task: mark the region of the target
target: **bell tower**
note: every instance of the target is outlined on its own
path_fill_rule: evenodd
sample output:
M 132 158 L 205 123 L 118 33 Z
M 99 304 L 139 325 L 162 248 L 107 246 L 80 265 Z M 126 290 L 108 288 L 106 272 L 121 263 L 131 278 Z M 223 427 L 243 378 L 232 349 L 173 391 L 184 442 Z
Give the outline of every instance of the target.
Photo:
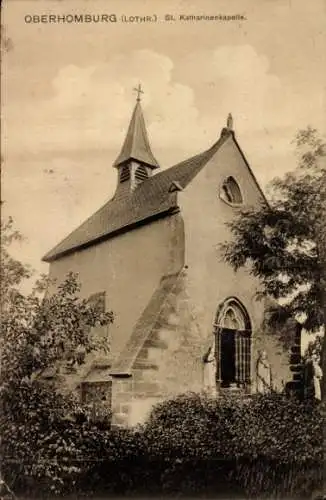
M 150 146 L 141 104 L 141 95 L 143 91 L 140 85 L 135 90 L 137 93 L 136 103 L 122 148 L 120 154 L 112 166 L 117 169 L 118 177 L 116 192 L 115 196 L 120 195 L 126 195 L 131 192 L 141 183 L 151 176 L 154 170 L 160 167 L 152 152 Z

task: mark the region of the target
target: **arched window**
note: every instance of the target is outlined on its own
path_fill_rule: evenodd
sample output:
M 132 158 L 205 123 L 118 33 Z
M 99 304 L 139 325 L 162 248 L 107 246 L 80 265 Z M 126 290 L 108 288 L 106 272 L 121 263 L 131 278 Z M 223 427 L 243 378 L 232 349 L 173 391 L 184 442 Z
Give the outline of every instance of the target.
M 120 183 L 126 182 L 126 181 L 130 179 L 130 170 L 128 165 L 125 165 L 121 168 L 120 173 Z
M 227 387 L 234 386 L 247 389 L 250 385 L 251 373 L 251 326 L 249 316 L 243 305 L 236 298 L 232 298 L 225 301 L 219 309 L 216 316 L 216 320 L 214 326 L 214 332 L 216 340 L 217 376 L 221 387 Z
M 235 179 L 231 176 L 226 179 L 226 180 L 222 185 L 220 195 L 221 199 L 229 204 L 234 205 L 238 205 L 243 203 L 243 200 L 239 185 L 238 184 Z
M 143 165 L 141 165 L 136 169 L 135 174 L 135 180 L 139 182 L 140 182 L 148 178 L 148 173 L 146 169 Z
M 235 301 L 231 301 L 227 303 L 227 304 L 219 318 L 219 322 L 220 326 L 231 329 L 240 330 L 246 330 L 245 320 L 242 312 L 239 307 Z

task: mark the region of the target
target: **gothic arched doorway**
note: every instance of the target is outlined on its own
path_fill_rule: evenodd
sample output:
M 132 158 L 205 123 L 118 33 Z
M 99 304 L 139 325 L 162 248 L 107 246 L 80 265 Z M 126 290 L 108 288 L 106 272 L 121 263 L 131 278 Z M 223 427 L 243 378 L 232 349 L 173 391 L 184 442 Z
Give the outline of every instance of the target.
M 217 369 L 217 380 L 220 387 L 225 388 L 236 387 L 246 389 L 250 387 L 251 369 L 251 325 L 248 313 L 242 304 L 236 298 L 228 298 L 221 306 L 217 312 L 214 327 L 215 342 Z

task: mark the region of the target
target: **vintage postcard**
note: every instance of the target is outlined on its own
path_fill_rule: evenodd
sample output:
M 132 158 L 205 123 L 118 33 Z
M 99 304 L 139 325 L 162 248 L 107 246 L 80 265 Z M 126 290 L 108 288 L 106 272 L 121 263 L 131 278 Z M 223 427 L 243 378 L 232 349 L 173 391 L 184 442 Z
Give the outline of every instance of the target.
M 92 497 L 304 498 L 325 498 L 325 360 L 324 335 L 326 320 L 326 131 L 325 112 L 326 10 L 324 1 L 282 0 L 183 1 L 139 0 L 5 0 L 2 7 L 1 157 L 2 177 L 1 202 L 1 498 Z

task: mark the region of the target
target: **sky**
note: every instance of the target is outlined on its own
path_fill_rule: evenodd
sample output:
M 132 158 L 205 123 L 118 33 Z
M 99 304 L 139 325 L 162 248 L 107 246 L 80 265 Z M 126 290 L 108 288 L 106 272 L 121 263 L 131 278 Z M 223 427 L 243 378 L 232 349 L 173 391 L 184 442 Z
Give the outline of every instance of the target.
M 297 131 L 310 125 L 325 133 L 325 39 L 326 3 L 322 1 L 286 0 L 171 1 L 155 0 L 112 1 L 92 0 L 7 0 L 4 4 L 2 19 L 6 44 L 2 62 L 2 193 L 4 215 L 12 215 L 16 226 L 26 238 L 14 251 L 38 272 L 46 272 L 47 264 L 41 262 L 41 257 L 113 195 L 116 184 L 116 171 L 111 166 L 119 153 L 135 102 L 134 87 L 140 82 L 144 90 L 142 103 L 152 150 L 161 167 L 165 168 L 209 148 L 218 138 L 230 111 L 233 116 L 236 136 L 263 190 L 271 179 L 295 167 L 293 139 Z M 117 23 L 51 24 L 25 23 L 25 16 L 47 14 L 116 14 Z M 179 15 L 244 15 L 245 21 L 179 21 Z M 121 23 L 121 16 L 155 15 L 157 23 Z M 174 14 L 176 21 L 164 21 L 165 14 Z

